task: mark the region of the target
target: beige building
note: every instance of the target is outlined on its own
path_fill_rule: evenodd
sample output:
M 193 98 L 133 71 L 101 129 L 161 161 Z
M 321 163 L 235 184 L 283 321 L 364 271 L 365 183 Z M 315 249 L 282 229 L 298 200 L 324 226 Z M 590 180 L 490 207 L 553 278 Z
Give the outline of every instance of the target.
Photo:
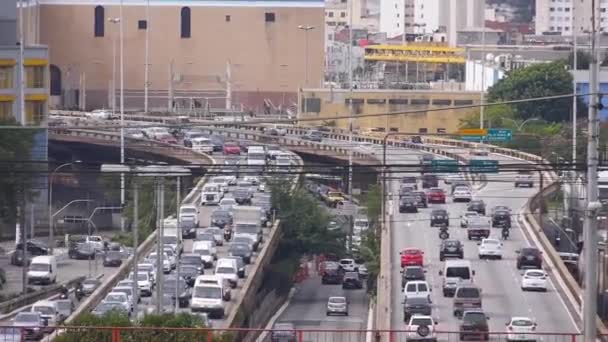
M 266 99 L 275 105 L 295 103 L 298 87 L 305 86 L 306 72 L 308 68 L 308 87 L 316 87 L 322 83 L 324 60 L 324 2 L 319 0 L 288 0 L 278 1 L 244 0 L 207 1 L 199 0 L 149 0 L 149 22 L 146 21 L 146 0 L 124 1 L 122 21 L 124 36 L 125 104 L 126 108 L 143 108 L 143 101 L 146 29 L 149 37 L 149 84 L 151 108 L 166 108 L 171 87 L 176 98 L 190 98 L 203 105 L 208 101 L 213 108 L 224 107 L 229 92 L 232 107 L 256 111 Z M 93 1 L 89 0 L 39 0 L 40 41 L 50 46 L 51 77 L 61 76 L 62 92 L 72 89 L 86 89 L 86 104 L 89 109 L 110 106 L 113 80 L 119 90 L 119 23 L 111 23 L 109 19 L 120 19 L 120 0 Z M 114 52 L 116 57 L 115 76 L 112 76 Z M 315 27 L 310 30 L 299 29 L 299 25 Z
M 353 129 L 358 130 L 372 130 L 388 132 L 421 133 L 453 133 L 457 131 L 461 120 L 474 113 L 476 109 L 448 109 L 452 106 L 465 106 L 479 103 L 479 92 L 423 90 L 355 90 L 352 99 L 354 116 Z M 300 100 L 300 108 L 299 119 L 319 119 L 308 121 L 301 121 L 299 125 L 306 126 L 333 125 L 341 128 L 348 129 L 349 119 L 334 120 L 333 117 L 349 115 L 349 91 L 342 89 L 306 89 L 299 95 L 305 97 L 306 101 Z M 372 116 L 356 118 L 357 115 L 378 114 L 401 111 L 409 113 L 386 116 Z

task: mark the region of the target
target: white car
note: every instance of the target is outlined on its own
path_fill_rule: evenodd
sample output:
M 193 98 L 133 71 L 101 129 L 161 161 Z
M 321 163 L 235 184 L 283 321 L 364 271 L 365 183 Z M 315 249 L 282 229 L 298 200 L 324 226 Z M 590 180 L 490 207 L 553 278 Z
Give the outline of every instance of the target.
M 502 259 L 502 244 L 498 239 L 485 238 L 479 243 L 478 254 L 480 259 L 491 258 Z
M 454 203 L 455 202 L 461 201 L 470 202 L 472 199 L 472 191 L 464 187 L 461 188 L 457 188 L 452 195 Z
M 445 184 L 450 184 L 453 182 L 460 181 L 464 180 L 464 177 L 460 174 L 447 174 L 443 179 Z
M 233 175 L 224 175 L 223 178 L 227 180 L 228 184 L 232 186 L 232 185 L 236 185 L 237 181 L 237 177 Z
M 151 275 L 146 271 L 141 271 L 143 272 L 138 272 L 137 282 L 140 293 L 143 296 L 151 296 L 152 294 L 153 284 Z M 133 273 L 131 273 L 129 277 L 129 279 L 133 279 Z M 118 284 L 122 286 L 126 285 L 127 284 L 122 284 Z
M 265 192 L 266 190 L 266 184 L 262 182 L 261 181 L 258 185 L 257 191 L 258 190 L 260 192 Z
M 257 185 L 261 182 L 260 181 L 259 177 L 255 176 L 245 176 L 242 181 L 245 182 L 249 182 L 253 185 Z
M 412 315 L 406 327 L 407 333 L 406 337 L 406 341 L 415 341 L 419 340 L 430 341 L 434 342 L 437 341 L 435 330 L 435 325 L 437 324 L 431 316 L 421 315 Z
M 214 238 L 215 244 L 218 246 L 223 246 L 224 240 L 224 230 L 220 228 L 216 227 L 210 227 L 202 230 L 201 233 L 205 233 L 212 234 Z
M 354 260 L 355 259 L 341 259 L 339 262 L 341 268 L 346 272 L 357 272 L 357 265 Z
M 109 110 L 101 109 L 97 109 L 99 110 L 94 110 L 91 112 L 87 114 L 87 117 L 91 119 L 100 120 L 107 120 L 111 118 L 111 113 Z
M 210 179 L 209 183 L 212 184 L 219 186 L 219 187 L 224 193 L 228 192 L 229 188 L 229 184 L 228 180 L 224 177 L 218 176 L 219 177 L 214 177 Z
M 168 256 L 172 269 L 175 269 L 177 264 L 178 258 L 176 252 L 171 245 L 164 245 L 163 248 L 163 252 Z
M 536 341 L 537 337 L 534 333 L 538 324 L 531 319 L 527 317 L 513 317 L 506 324 L 507 341 Z
M 354 220 L 354 227 L 353 227 L 355 235 L 356 234 L 360 234 L 360 233 L 368 230 L 369 226 L 369 220 L 366 218 L 358 218 Z
M 525 291 L 530 290 L 547 291 L 547 279 L 548 277 L 545 271 L 541 269 L 529 269 L 524 272 L 522 279 L 521 288 Z
M 481 217 L 478 212 L 472 211 L 466 211 L 462 216 L 461 214 L 460 227 L 463 228 L 467 228 L 469 223 L 469 221 L 477 219 Z
M 426 281 L 408 281 L 405 285 L 402 293 L 404 299 L 408 298 L 417 297 L 424 297 L 428 298 L 429 302 L 431 302 L 431 289 L 429 285 Z
M 219 203 L 220 209 L 223 210 L 231 211 L 234 207 L 238 205 L 236 201 L 233 197 L 225 197 L 221 199 Z
M 132 310 L 131 301 L 125 293 L 119 292 L 111 292 L 106 295 L 106 296 L 103 301 L 106 302 L 117 302 L 121 303 L 127 312 L 131 312 Z
M 223 190 L 216 184 L 207 184 L 202 188 L 201 199 L 201 206 L 210 205 L 216 205 L 220 202 L 224 195 Z
M 171 272 L 172 268 L 172 266 L 168 256 L 166 253 L 163 253 L 162 256 L 163 269 L 163 273 L 167 274 Z M 157 258 L 157 254 L 156 252 L 152 252 L 147 258 L 153 261 L 156 262 Z
M 190 219 L 194 221 L 194 227 L 198 227 L 200 223 L 199 220 L 199 209 L 194 205 L 189 205 L 185 204 L 180 207 L 180 219 L 182 220 L 186 220 Z
M 375 155 L 375 153 L 374 144 L 365 142 L 359 142 L 358 145 L 357 150 L 362 153 L 367 154 Z

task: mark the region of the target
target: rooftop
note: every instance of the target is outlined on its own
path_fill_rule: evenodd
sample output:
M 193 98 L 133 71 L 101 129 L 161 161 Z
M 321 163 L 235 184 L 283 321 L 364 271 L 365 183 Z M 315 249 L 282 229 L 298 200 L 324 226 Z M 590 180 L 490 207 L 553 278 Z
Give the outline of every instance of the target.
M 149 0 L 150 6 L 203 7 L 293 7 L 325 7 L 324 0 Z M 42 5 L 88 5 L 95 6 L 99 5 L 106 6 L 117 6 L 123 3 L 123 6 L 147 6 L 148 0 L 104 0 L 100 1 L 96 0 L 37 0 Z

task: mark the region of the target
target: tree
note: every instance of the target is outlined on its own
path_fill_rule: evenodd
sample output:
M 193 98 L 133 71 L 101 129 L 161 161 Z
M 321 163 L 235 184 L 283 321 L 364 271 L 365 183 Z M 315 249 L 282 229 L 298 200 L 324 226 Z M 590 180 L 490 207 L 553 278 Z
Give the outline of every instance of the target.
M 591 56 L 588 52 L 577 50 L 577 70 L 589 70 L 589 65 L 591 61 Z M 567 65 L 571 67 L 573 64 L 573 60 L 574 54 L 572 51 L 568 56 L 566 61 Z M 605 54 L 603 58 L 601 58 L 600 66 L 608 66 L 608 54 Z
M 380 252 L 381 244 L 377 233 L 380 229 L 380 217 L 382 213 L 381 207 L 383 199 L 381 189 L 379 185 L 371 185 L 364 201 L 367 211 L 367 215 L 370 222 L 370 228 L 362 237 L 362 241 L 359 250 L 359 257 L 364 260 L 368 269 L 367 288 L 368 293 L 375 295 L 377 290 L 377 280 L 380 270 Z
M 488 90 L 488 102 L 495 102 L 536 98 L 559 95 L 565 95 L 573 93 L 573 82 L 571 74 L 566 69 L 566 64 L 562 61 L 548 63 L 536 64 L 509 72 L 506 76 Z M 572 100 L 566 96 L 565 98 L 536 101 L 529 101 L 511 104 L 512 108 L 518 119 L 524 120 L 530 118 L 539 117 L 549 122 L 557 122 L 569 120 Z
M 514 125 L 511 120 L 516 120 L 516 117 L 512 107 L 504 104 L 494 105 L 485 108 L 484 117 L 484 127 L 496 127 L 507 128 Z M 461 119 L 460 126 L 462 128 L 478 128 L 480 124 L 480 112 L 476 110 L 476 112 L 464 119 Z

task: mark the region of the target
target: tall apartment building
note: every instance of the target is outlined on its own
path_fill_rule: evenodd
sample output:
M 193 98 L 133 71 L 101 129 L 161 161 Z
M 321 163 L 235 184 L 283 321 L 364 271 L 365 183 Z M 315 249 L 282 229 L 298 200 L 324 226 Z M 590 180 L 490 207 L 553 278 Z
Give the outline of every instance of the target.
M 591 29 L 592 0 L 536 0 L 535 34 L 540 35 L 546 33 L 559 33 L 562 35 L 572 35 L 573 25 L 579 35 Z M 600 0 L 600 26 L 603 31 L 608 31 L 608 2 L 605 0 Z
M 410 33 L 414 32 L 414 15 L 415 0 L 380 0 L 380 21 L 379 30 L 386 33 L 388 38 L 392 38 L 406 33 Z

